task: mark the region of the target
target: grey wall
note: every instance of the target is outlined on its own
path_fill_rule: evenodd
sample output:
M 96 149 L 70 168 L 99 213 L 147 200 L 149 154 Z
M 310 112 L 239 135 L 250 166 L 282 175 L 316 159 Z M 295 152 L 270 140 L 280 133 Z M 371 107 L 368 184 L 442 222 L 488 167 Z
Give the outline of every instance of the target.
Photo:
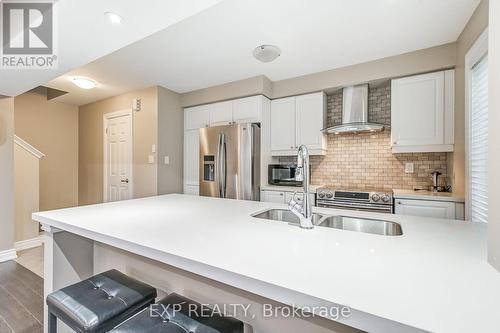
M 14 241 L 14 151 L 14 98 L 0 98 L 0 251 L 13 249 Z
M 183 107 L 191 106 L 247 96 L 262 94 L 272 99 L 324 90 L 332 90 L 343 86 L 377 80 L 398 77 L 450 68 L 455 67 L 456 55 L 456 43 L 452 43 L 443 45 L 355 65 L 293 78 L 273 82 L 263 75 L 191 92 L 185 93 L 181 95 Z
M 456 56 L 455 81 L 455 140 L 454 151 L 450 159 L 451 159 L 449 174 L 453 177 L 454 192 L 458 195 L 464 196 L 465 192 L 465 56 L 476 40 L 488 25 L 488 0 L 483 0 L 476 9 L 457 41 Z
M 488 170 L 489 186 L 489 195 L 488 246 L 488 256 L 489 262 L 500 272 L 500 195 L 498 191 L 500 184 L 500 96 L 498 92 L 500 92 L 500 0 L 490 0 L 489 17 L 489 54 L 488 58 L 489 64 L 489 166 Z
M 265 76 L 261 75 L 220 85 L 181 94 L 181 99 L 183 107 L 203 104 L 237 98 L 256 95 L 264 95 L 270 98 L 272 97 L 272 82 Z
M 182 193 L 183 185 L 183 111 L 179 94 L 165 88 L 158 86 L 158 147 L 157 151 L 158 161 L 158 173 L 157 182 L 158 194 Z M 170 161 L 168 165 L 164 165 L 164 157 L 168 155 Z

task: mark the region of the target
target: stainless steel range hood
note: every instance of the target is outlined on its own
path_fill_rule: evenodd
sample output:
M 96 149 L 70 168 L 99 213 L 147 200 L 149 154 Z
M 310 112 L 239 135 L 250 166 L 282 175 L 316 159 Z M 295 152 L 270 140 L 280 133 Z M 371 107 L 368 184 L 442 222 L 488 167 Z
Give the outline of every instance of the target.
M 326 128 L 323 131 L 327 133 L 340 134 L 346 133 L 375 132 L 384 130 L 384 124 L 372 123 L 368 122 L 368 84 L 364 84 L 360 85 L 352 86 L 343 89 L 343 99 L 342 120 L 342 124 Z

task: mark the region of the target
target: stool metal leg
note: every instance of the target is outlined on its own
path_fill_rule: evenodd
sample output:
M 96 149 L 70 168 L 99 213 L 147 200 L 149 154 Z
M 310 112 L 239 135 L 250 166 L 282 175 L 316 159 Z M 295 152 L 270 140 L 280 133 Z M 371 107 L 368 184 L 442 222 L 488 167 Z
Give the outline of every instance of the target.
M 48 333 L 57 333 L 57 317 L 53 314 L 50 312 L 49 311 L 48 322 Z

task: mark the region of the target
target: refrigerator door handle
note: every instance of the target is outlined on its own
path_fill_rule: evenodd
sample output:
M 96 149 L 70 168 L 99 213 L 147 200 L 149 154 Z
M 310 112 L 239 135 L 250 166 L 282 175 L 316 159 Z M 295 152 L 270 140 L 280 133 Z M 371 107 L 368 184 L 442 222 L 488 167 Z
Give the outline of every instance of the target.
M 217 148 L 217 165 L 216 165 L 218 187 L 219 197 L 225 198 L 226 194 L 226 179 L 227 175 L 226 169 L 227 165 L 226 152 L 226 146 L 225 137 L 224 133 L 219 133 Z
M 221 141 L 222 145 L 221 154 L 222 152 L 221 165 L 221 172 L 222 178 L 221 182 L 222 188 L 222 196 L 220 197 L 224 198 L 226 197 L 227 189 L 227 155 L 226 138 L 224 133 L 221 134 L 222 138 Z
M 216 164 L 215 166 L 216 170 L 217 188 L 219 196 L 220 197 L 222 197 L 222 192 L 221 179 L 222 181 L 221 172 L 221 141 L 222 133 L 219 133 L 217 141 L 216 160 Z

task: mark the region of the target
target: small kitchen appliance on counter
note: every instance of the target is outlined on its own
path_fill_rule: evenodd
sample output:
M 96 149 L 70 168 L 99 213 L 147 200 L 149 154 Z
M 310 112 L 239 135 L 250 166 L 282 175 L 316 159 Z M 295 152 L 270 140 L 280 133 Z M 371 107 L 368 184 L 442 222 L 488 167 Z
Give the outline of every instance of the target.
M 391 192 L 383 191 L 350 190 L 337 190 L 332 188 L 324 187 L 317 190 L 317 201 L 316 203 L 318 207 L 344 209 L 375 212 L 386 213 L 393 213 L 393 196 Z
M 439 177 L 443 174 L 439 171 L 435 171 L 431 173 L 432 179 L 433 184 L 431 190 L 433 192 L 451 192 L 451 186 L 447 186 L 445 178 L 441 178 Z

